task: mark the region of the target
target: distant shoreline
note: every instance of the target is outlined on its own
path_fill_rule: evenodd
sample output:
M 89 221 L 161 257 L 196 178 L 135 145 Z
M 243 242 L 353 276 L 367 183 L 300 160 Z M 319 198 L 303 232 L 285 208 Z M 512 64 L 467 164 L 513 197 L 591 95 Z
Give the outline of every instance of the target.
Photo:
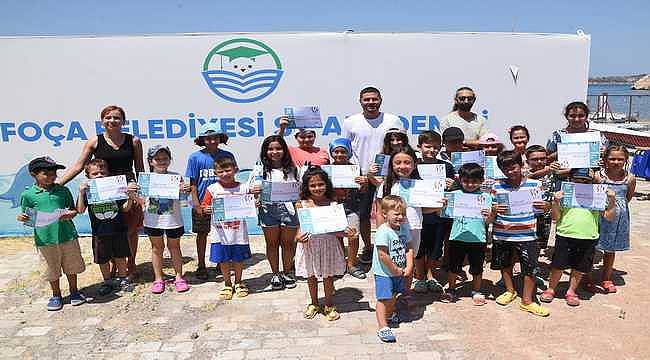
M 599 76 L 591 77 L 587 80 L 589 84 L 599 84 L 597 85 L 606 84 L 628 84 L 633 85 L 637 81 L 645 76 L 647 74 L 634 74 L 636 75 L 613 76 Z

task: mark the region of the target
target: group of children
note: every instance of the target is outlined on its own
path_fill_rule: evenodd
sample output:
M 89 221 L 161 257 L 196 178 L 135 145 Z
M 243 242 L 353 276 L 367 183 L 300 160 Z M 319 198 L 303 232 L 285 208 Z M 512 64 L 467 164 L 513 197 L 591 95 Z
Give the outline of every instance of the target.
M 296 276 L 306 277 L 311 300 L 303 315 L 310 319 L 321 313 L 332 322 L 340 317 L 333 302 L 334 278 L 348 272 L 359 278 L 366 278 L 357 263 L 359 223 L 359 196 L 371 184 L 376 187 L 376 231 L 372 265 L 377 303 L 378 338 L 386 342 L 395 342 L 391 327 L 400 321 L 394 306 L 399 297 L 407 302 L 412 292 L 442 291 L 442 301 L 452 303 L 458 300 L 457 281 L 465 276 L 463 266 L 467 257 L 471 279 L 471 298 L 474 305 L 486 305 L 482 279 L 488 243 L 491 238 L 491 269 L 500 271 L 505 291 L 496 298 L 496 304 L 507 305 L 520 296 L 519 309 L 540 316 L 548 316 L 550 312 L 535 301 L 540 272 L 539 253 L 549 239 L 555 237 L 549 284 L 540 297 L 541 302 L 552 302 L 563 269 L 572 269 L 566 301 L 571 307 L 580 304 L 576 291 L 582 279 L 587 290 L 611 293 L 617 290 L 611 279 L 615 252 L 629 249 L 629 211 L 627 205 L 634 193 L 635 178 L 627 172 L 628 152 L 624 147 L 611 145 L 603 149 L 602 169 L 562 169 L 543 145 L 528 145 L 529 131 L 520 124 L 508 130 L 514 150 L 504 150 L 504 145 L 495 134 L 484 134 L 479 142 L 486 155 L 493 156 L 505 179 L 487 179 L 483 164 L 468 163 L 455 170 L 450 161 L 453 153 L 467 150 L 462 130 L 451 127 L 442 132 L 424 131 L 418 137 L 418 157 L 403 129 L 391 129 L 385 136 L 383 154 L 390 156 L 387 175 L 380 177 L 378 165 L 370 166 L 369 173 L 356 177 L 360 189 L 335 189 L 327 173 L 315 165 L 299 172 L 291 159 L 287 144 L 281 135 L 268 136 L 262 143 L 259 169 L 252 177 L 274 182 L 297 183 L 300 199 L 296 202 L 272 202 L 258 198 L 258 217 L 266 242 L 266 254 L 273 274 L 269 285 L 275 290 L 296 287 Z M 116 286 L 111 277 L 110 259 L 117 270 L 117 287 L 126 285 L 124 257 L 130 255 L 122 235 L 125 230 L 121 214 L 137 201 L 144 202 L 145 232 L 150 236 L 155 279 L 151 292 L 160 293 L 165 290 L 162 268 L 163 238 L 165 234 L 176 276 L 174 286 L 179 293 L 189 289 L 182 275 L 179 240 L 183 227 L 178 200 L 138 199 L 136 184 L 128 184 L 128 199 L 107 204 L 88 205 L 85 196 L 87 185 L 82 183 L 76 207 L 69 191 L 54 182 L 59 165 L 47 157 L 30 162 L 29 169 L 37 184 L 23 193 L 22 206 L 43 212 L 62 211 L 58 220 L 35 229 L 35 241 L 49 268 L 46 278 L 50 283 L 54 294 L 47 308 L 53 310 L 61 308 L 62 302 L 58 281 L 61 269 L 69 278 L 72 305 L 83 303 L 83 296 L 77 290 L 75 276 L 84 269 L 71 218 L 89 208 L 93 231 L 93 253 L 105 279 L 99 293 L 107 294 Z M 213 198 L 235 194 L 261 194 L 260 182 L 239 183 L 235 178 L 238 168 L 233 156 L 217 147 L 228 139 L 208 124 L 196 141 L 204 148 L 190 157 L 187 174 L 192 184 L 182 184 L 180 191 L 190 193 L 196 205 L 193 214 L 193 230 L 201 236 L 211 236 L 210 260 L 218 264 L 224 277 L 224 286 L 218 296 L 225 300 L 249 295 L 242 274 L 243 262 L 251 257 L 246 220 L 222 221 L 210 220 Z M 403 179 L 420 179 L 417 164 L 441 164 L 445 166 L 447 192 L 474 194 L 482 198 L 481 218 L 445 217 L 446 197 L 439 208 L 413 207 L 399 197 L 399 182 Z M 301 231 L 296 209 L 329 205 L 342 202 L 349 226 L 340 233 L 314 234 Z M 607 208 L 603 211 L 562 207 L 561 181 L 609 184 Z M 510 215 L 507 206 L 498 202 L 499 196 L 523 189 L 536 189 L 543 193 L 542 200 L 533 201 L 530 212 Z M 329 150 L 332 165 L 350 165 L 353 154 L 349 139 L 337 138 L 330 143 Z M 167 174 L 172 154 L 166 146 L 155 146 L 148 151 L 150 171 Z M 605 253 L 602 286 L 595 286 L 590 276 L 597 246 Z M 102 160 L 94 160 L 86 165 L 86 176 L 91 179 L 110 175 Z M 513 279 L 513 264 L 519 262 L 524 285 L 518 294 Z M 586 106 L 569 104 L 566 117 L 586 116 Z M 438 270 L 447 271 L 447 289 L 443 288 L 434 273 Z M 325 301 L 322 307 L 318 297 L 318 278 L 323 280 Z M 204 257 L 199 250 L 199 269 L 205 268 Z M 348 238 L 348 251 L 346 260 L 343 238 Z M 28 214 L 19 214 L 18 221 L 28 220 Z M 209 229 L 197 225 L 206 219 Z

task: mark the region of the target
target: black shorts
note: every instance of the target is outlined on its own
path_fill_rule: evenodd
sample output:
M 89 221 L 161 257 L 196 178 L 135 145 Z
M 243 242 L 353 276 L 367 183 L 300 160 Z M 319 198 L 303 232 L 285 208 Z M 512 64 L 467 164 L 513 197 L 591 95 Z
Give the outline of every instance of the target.
M 144 230 L 145 234 L 149 236 L 157 237 L 161 237 L 166 234 L 167 238 L 181 238 L 184 233 L 184 227 L 181 227 L 173 229 L 161 229 L 145 227 Z
M 485 253 L 486 243 L 473 243 L 451 240 L 448 247 L 449 255 L 449 272 L 456 274 L 461 274 L 466 255 L 470 264 L 469 273 L 473 275 L 477 275 L 482 274 L 485 257 Z
M 125 232 L 108 235 L 92 236 L 92 245 L 94 262 L 97 264 L 104 264 L 115 258 L 125 258 L 131 256 L 127 233 L 125 230 Z
M 361 197 L 360 201 L 359 216 L 360 220 L 362 221 L 366 220 L 370 220 L 373 202 L 374 202 L 375 198 L 376 187 L 368 182 L 367 191 L 360 193 Z
M 550 216 L 540 215 L 542 216 L 536 216 L 536 223 L 537 221 L 536 229 L 536 233 L 539 250 L 544 249 L 548 246 L 548 240 L 550 235 L 551 221 L 552 220 Z
M 422 223 L 421 240 L 419 250 L 415 259 L 419 259 L 426 256 L 429 260 L 440 261 L 443 255 L 443 247 L 445 236 L 448 236 L 452 225 L 445 221 L 441 221 L 435 224 L 429 223 Z
M 517 255 L 521 266 L 521 270 L 524 275 L 531 276 L 536 276 L 539 274 L 538 257 L 538 246 L 536 240 L 528 241 L 508 241 L 494 240 L 492 246 L 492 251 L 491 270 L 500 270 L 512 267 L 513 265 L 513 254 Z
M 578 239 L 556 235 L 555 247 L 552 259 L 551 265 L 553 268 L 564 269 L 574 269 L 579 272 L 586 273 L 591 272 L 595 254 L 595 248 L 598 240 Z

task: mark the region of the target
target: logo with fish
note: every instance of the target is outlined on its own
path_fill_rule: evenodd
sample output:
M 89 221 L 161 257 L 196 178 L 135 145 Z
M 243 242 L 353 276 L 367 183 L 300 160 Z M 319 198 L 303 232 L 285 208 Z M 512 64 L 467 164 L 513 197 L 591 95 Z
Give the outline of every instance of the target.
M 282 78 L 283 72 L 281 61 L 275 52 L 267 45 L 257 40 L 246 38 L 237 38 L 220 43 L 210 51 L 204 61 L 202 74 L 208 86 L 214 94 L 229 102 L 240 103 L 252 103 L 265 98 L 274 91 Z

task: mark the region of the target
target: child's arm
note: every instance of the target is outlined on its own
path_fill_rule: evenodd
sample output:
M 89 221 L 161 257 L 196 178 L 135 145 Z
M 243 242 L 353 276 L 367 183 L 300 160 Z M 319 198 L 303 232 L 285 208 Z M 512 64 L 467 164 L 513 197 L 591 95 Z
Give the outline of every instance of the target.
M 130 211 L 132 207 L 137 201 L 137 193 L 138 187 L 137 183 L 131 182 L 130 182 L 127 187 L 127 192 L 128 198 L 124 203 L 122 206 L 122 212 L 126 212 Z
M 493 222 L 496 216 L 496 211 L 493 209 L 495 208 L 484 208 L 486 209 L 481 209 L 481 212 L 484 217 L 484 222 L 487 224 L 489 224 Z
M 631 200 L 634 196 L 636 188 L 636 179 L 634 175 L 630 174 L 629 175 L 628 188 L 626 196 L 628 202 L 632 201 Z
M 377 245 L 376 247 L 378 254 L 380 262 L 395 276 L 400 276 L 404 275 L 404 271 L 395 265 L 392 261 L 388 253 L 388 246 L 381 246 Z M 412 249 L 411 251 L 411 257 L 412 255 Z
M 203 208 L 202 203 L 198 197 L 198 193 L 197 189 L 196 180 L 192 177 L 190 181 L 191 193 L 192 200 L 194 207 L 194 209 L 198 215 L 203 215 Z
M 383 179 L 375 176 L 379 171 L 379 167 L 377 164 L 373 163 L 374 164 L 371 164 L 368 170 L 367 176 L 368 182 L 372 184 L 376 187 L 377 187 L 382 183 Z
M 559 220 L 561 212 L 560 208 L 560 204 L 562 199 L 564 195 L 563 191 L 559 191 L 554 193 L 553 197 L 552 206 L 552 220 L 557 221 Z
M 408 277 L 412 276 L 414 267 L 414 250 L 410 242 L 407 243 L 406 260 L 406 267 L 403 271 L 403 276 Z
M 615 193 L 613 190 L 609 189 L 607 191 L 607 209 L 603 212 L 603 216 L 606 220 L 611 221 L 613 221 L 616 215 L 616 202 Z
M 88 187 L 88 186 L 87 182 L 83 181 L 80 184 L 78 193 L 78 197 L 76 203 L 76 208 L 78 213 L 83 214 L 85 211 L 87 207 L 85 201 L 84 202 L 85 196 L 86 191 Z
M 283 137 L 285 133 L 285 130 L 287 126 L 289 123 L 289 118 L 286 116 L 281 116 L 279 122 L 279 126 L 278 135 Z

